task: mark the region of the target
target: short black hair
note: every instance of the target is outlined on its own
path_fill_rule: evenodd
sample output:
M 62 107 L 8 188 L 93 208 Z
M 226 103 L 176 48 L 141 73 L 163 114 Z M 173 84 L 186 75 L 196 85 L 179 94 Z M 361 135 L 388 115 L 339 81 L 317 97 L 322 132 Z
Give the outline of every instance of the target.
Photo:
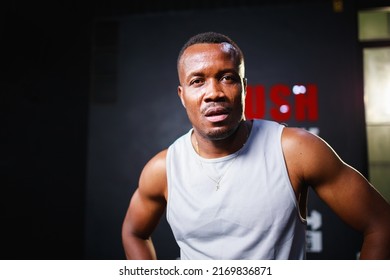
M 194 36 L 189 39 L 183 46 L 179 53 L 177 61 L 177 66 L 179 66 L 179 63 L 182 56 L 186 49 L 191 46 L 197 44 L 214 44 L 227 43 L 233 46 L 237 53 L 238 57 L 241 62 L 244 62 L 244 58 L 243 54 L 241 50 L 238 46 L 232 39 L 225 35 L 220 33 L 214 32 L 204 32 L 206 33 L 201 33 Z

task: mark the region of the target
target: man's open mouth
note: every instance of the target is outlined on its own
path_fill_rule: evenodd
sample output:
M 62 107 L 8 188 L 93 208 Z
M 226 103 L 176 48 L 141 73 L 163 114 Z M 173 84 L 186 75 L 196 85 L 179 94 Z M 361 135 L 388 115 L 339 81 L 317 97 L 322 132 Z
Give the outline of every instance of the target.
M 227 108 L 220 106 L 214 106 L 216 107 L 211 107 L 206 110 L 204 116 L 205 114 L 206 119 L 211 122 L 220 122 L 226 119 L 229 115 L 229 111 Z

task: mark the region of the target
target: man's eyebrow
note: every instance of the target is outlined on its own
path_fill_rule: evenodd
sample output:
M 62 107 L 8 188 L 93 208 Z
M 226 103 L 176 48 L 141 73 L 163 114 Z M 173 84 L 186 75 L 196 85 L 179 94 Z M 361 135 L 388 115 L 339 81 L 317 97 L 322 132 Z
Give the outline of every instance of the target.
M 223 69 L 225 70 L 218 71 L 217 76 L 221 76 L 227 74 L 231 74 L 237 76 L 235 75 L 239 76 L 239 72 L 235 69 L 233 68 L 229 68 L 227 69 Z
M 193 71 L 195 72 L 190 72 L 187 77 L 187 78 L 196 77 L 203 77 L 206 75 L 200 71 Z
M 195 72 L 190 72 L 189 76 L 205 76 L 203 75 L 205 74 L 200 71 L 193 71 Z
M 217 73 L 217 75 L 227 73 L 238 73 L 237 69 L 233 68 L 228 68 L 220 70 Z M 190 72 L 188 76 L 205 76 L 205 74 L 201 71 L 192 71 L 194 72 Z
M 219 76 L 225 75 L 223 74 L 229 73 L 240 76 L 239 75 L 239 72 L 234 68 L 225 68 L 227 69 L 222 69 L 217 72 L 216 74 L 217 78 Z M 200 70 L 196 70 L 192 72 L 191 72 L 187 75 L 186 80 L 188 80 L 192 78 L 193 77 L 204 77 L 206 76 L 205 73 Z
M 228 69 L 224 69 L 218 72 L 221 73 L 229 73 L 227 72 L 232 73 L 238 73 L 237 69 L 233 68 L 226 68 Z

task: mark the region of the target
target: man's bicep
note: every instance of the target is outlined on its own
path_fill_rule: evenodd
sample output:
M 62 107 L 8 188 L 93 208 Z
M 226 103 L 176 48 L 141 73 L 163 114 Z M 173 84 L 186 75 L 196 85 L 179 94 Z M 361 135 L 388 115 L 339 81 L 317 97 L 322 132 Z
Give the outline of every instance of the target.
M 138 188 L 133 195 L 126 215 L 124 225 L 128 232 L 141 238 L 145 239 L 149 238 L 164 212 L 166 203 L 162 198 L 150 196 L 150 195 L 143 193 L 142 189 Z
M 144 168 L 141 174 L 138 187 L 132 197 L 125 219 L 125 228 L 130 232 L 144 238 L 148 238 L 156 226 L 165 210 L 166 204 L 166 167 L 165 163 L 166 151 L 162 151 L 149 161 Z
M 371 222 L 379 216 L 382 208 L 385 204 L 383 199 L 376 190 L 361 173 L 356 170 L 336 157 L 328 161 L 324 160 L 322 167 L 327 177 L 322 177 L 319 181 L 318 185 L 314 185 L 313 188 L 320 198 L 342 219 L 357 230 L 364 230 L 368 228 Z

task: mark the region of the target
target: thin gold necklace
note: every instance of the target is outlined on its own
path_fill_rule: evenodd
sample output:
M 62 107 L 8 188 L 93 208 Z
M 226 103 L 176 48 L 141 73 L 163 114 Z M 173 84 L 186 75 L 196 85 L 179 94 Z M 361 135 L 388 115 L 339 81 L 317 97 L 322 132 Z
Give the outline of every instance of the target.
M 236 159 L 237 159 L 243 148 L 249 136 L 249 130 L 246 123 L 244 123 L 245 128 L 247 133 L 246 136 L 246 137 L 242 146 L 236 153 L 235 157 L 234 157 L 226 168 L 222 175 L 217 179 L 214 178 L 208 174 L 202 163 L 201 159 L 199 159 L 199 162 L 202 169 L 205 175 L 216 184 L 216 191 L 217 191 L 221 188 L 220 183 L 224 177 L 227 173 L 229 169 L 233 164 Z M 199 151 L 199 147 L 197 139 L 195 138 L 196 150 L 198 154 L 199 155 L 200 155 Z

